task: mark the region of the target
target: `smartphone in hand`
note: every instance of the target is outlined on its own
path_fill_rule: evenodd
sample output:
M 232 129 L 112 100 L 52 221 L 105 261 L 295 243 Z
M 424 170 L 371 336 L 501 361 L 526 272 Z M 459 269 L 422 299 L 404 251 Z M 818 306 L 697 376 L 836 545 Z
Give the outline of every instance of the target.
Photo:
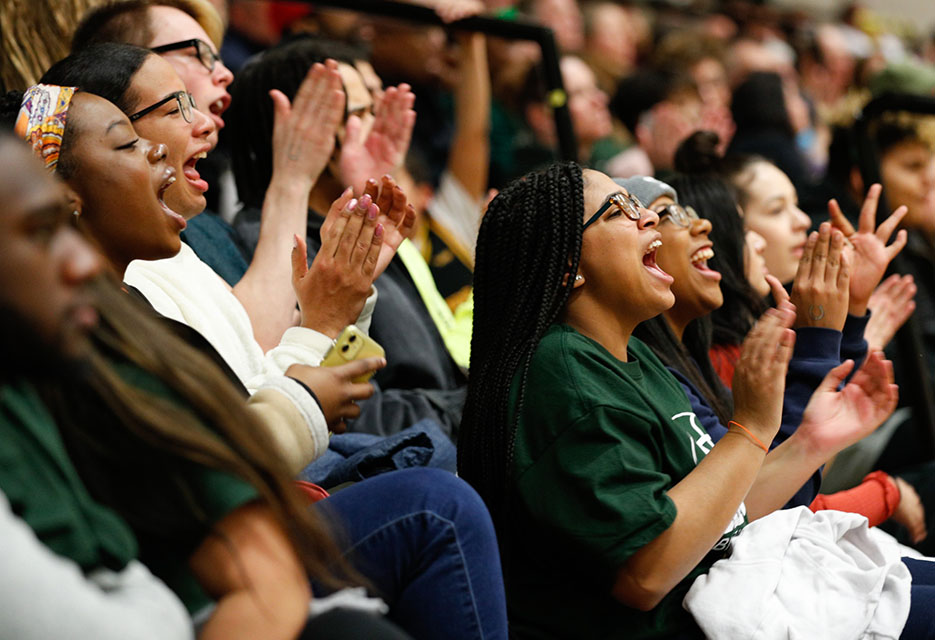
M 335 341 L 334 345 L 329 349 L 321 363 L 321 366 L 334 366 L 361 359 L 372 357 L 385 357 L 384 348 L 353 324 L 344 328 Z M 354 382 L 366 382 L 371 378 L 374 372 L 372 371 L 355 379 Z

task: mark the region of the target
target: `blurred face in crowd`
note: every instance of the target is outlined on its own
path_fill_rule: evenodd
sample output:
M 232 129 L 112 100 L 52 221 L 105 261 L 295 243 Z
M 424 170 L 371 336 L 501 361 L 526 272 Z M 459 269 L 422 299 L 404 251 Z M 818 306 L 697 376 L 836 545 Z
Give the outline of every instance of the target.
M 160 54 L 175 69 L 188 91 L 194 96 L 197 107 L 210 117 L 218 131 L 225 126 L 223 114 L 229 106 L 231 98 L 226 89 L 233 79 L 233 75 L 220 59 L 212 60 L 217 57 L 217 52 L 208 35 L 195 19 L 181 10 L 165 6 L 156 6 L 149 9 L 150 24 L 154 37 L 149 46 L 154 47 L 190 40 L 200 40 L 202 44 L 172 50 Z M 217 134 L 213 133 L 210 140 L 213 149 L 217 142 Z
M 700 98 L 705 105 L 713 107 L 729 108 L 731 97 L 731 90 L 728 82 L 726 70 L 723 64 L 715 58 L 705 58 L 694 65 L 690 71 L 691 78 L 697 87 Z
M 45 170 L 24 144 L 6 137 L 0 140 L 0 152 L 5 160 L 0 167 L 0 267 L 0 322 L 5 328 L 0 334 L 0 352 L 6 365 L 19 368 L 25 364 L 18 355 L 28 356 L 29 362 L 34 362 L 38 354 L 24 345 L 24 339 L 34 335 L 45 350 L 68 356 L 79 356 L 86 343 L 86 335 L 98 320 L 86 290 L 87 282 L 101 271 L 101 259 L 72 226 L 72 208 L 67 205 L 63 185 Z
M 792 282 L 807 239 L 807 231 L 811 224 L 810 218 L 799 208 L 796 190 L 786 175 L 769 162 L 757 162 L 749 170 L 749 176 L 740 186 L 745 194 L 744 220 L 745 227 L 758 233 L 767 243 L 763 255 L 767 269 L 783 283 Z
M 881 175 L 889 205 L 893 209 L 904 204 L 909 210 L 902 222 L 902 226 L 921 230 L 929 234 L 935 234 L 935 153 L 925 144 L 916 140 L 907 140 L 890 147 L 883 155 L 881 161 Z
M 345 118 L 353 116 L 360 118 L 362 139 L 366 139 L 374 123 L 374 114 L 375 102 L 371 89 L 368 85 L 368 80 L 358 67 L 339 61 L 338 67 L 346 97 Z M 382 87 L 380 79 L 368 64 L 364 68 L 369 78 L 369 85 Z M 342 124 L 337 134 L 339 141 L 343 142 L 346 126 Z
M 580 51 L 584 44 L 584 35 L 583 18 L 576 0 L 537 0 L 534 5 L 533 16 L 543 24 L 554 31 L 556 42 L 561 51 L 570 53 Z
M 187 122 L 177 99 L 170 99 L 152 111 L 133 121 L 133 126 L 139 135 L 156 143 L 164 144 L 168 149 L 168 163 L 175 169 L 177 179 L 166 194 L 166 202 L 170 208 L 188 218 L 200 214 L 206 207 L 205 193 L 209 186 L 197 171 L 196 163 L 211 150 L 212 144 L 209 138 L 215 131 L 214 123 L 198 109 L 191 109 L 191 122 Z M 159 55 L 150 55 L 132 79 L 131 90 L 138 98 L 136 105 L 137 112 L 162 101 L 174 93 L 186 91 L 186 86 L 170 64 Z
M 560 63 L 563 82 L 568 98 L 568 105 L 573 127 L 580 146 L 588 146 L 611 133 L 612 127 L 611 117 L 607 106 L 609 97 L 598 88 L 594 74 L 588 66 L 579 58 L 572 56 L 564 56 Z
M 636 35 L 631 25 L 627 11 L 622 6 L 605 2 L 594 7 L 588 17 L 589 25 L 587 40 L 588 53 L 609 71 L 622 75 L 635 65 L 637 56 Z

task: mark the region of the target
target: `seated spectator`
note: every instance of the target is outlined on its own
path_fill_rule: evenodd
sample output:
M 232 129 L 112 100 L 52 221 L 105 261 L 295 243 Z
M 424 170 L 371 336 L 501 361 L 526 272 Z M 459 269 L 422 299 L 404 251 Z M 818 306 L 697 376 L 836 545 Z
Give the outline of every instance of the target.
M 623 178 L 635 175 L 663 175 L 672 169 L 675 150 L 686 137 L 701 126 L 703 112 L 701 99 L 693 82 L 683 71 L 677 74 L 652 70 L 640 70 L 622 80 L 610 102 L 610 109 L 614 116 L 623 123 L 636 141 L 636 145 L 624 151 L 606 164 L 608 174 Z
M 450 635 L 465 632 L 471 638 L 503 626 L 502 607 L 498 607 L 498 570 L 483 575 L 475 569 L 492 566 L 493 532 L 470 523 L 472 543 L 447 536 L 460 514 L 483 521 L 482 508 L 470 494 L 459 496 L 450 474 L 422 470 L 386 474 L 360 483 L 320 503 L 322 512 L 309 512 L 286 477 L 285 464 L 263 426 L 244 411 L 242 397 L 211 362 L 165 332 L 134 305 L 128 295 L 102 282 L 91 301 L 80 306 L 87 329 L 94 329 L 93 344 L 87 346 L 87 375 L 53 380 L 25 377 L 26 398 L 35 398 L 35 384 L 51 414 L 42 424 L 48 439 L 58 430 L 91 494 L 127 520 L 140 540 L 141 558 L 179 594 L 193 615 L 214 600 L 218 601 L 201 633 L 248 637 L 293 637 L 306 620 L 310 590 L 303 567 L 322 585 L 340 585 L 355 577 L 337 560 L 342 554 L 324 520 L 336 522 L 346 549 L 354 549 L 354 561 L 386 596 L 399 621 L 422 638 L 451 623 Z M 134 133 L 129 121 L 112 103 L 80 91 L 72 101 L 69 88 L 41 85 L 28 92 L 20 121 L 23 135 L 37 144 L 36 151 L 70 173 L 71 202 L 81 205 L 81 213 L 103 218 L 110 201 L 114 163 L 123 167 L 120 180 L 129 186 L 131 219 L 161 242 L 160 225 L 171 228 L 177 218 L 159 200 L 172 171 L 165 171 L 165 153 Z M 432 566 L 436 559 L 446 557 L 450 543 L 459 545 L 458 558 L 441 577 L 409 568 Z M 476 588 L 456 596 L 444 585 L 453 577 L 459 585 L 476 582 Z M 460 622 L 451 621 L 450 598 L 460 599 L 459 610 L 469 616 Z M 410 517 L 413 512 L 439 514 L 440 530 L 432 520 Z M 416 544 L 417 554 L 400 554 L 401 544 Z M 59 138 L 35 136 L 39 129 L 51 133 L 54 126 Z M 83 281 L 70 286 L 84 300 Z M 379 545 L 366 544 L 378 531 Z M 65 141 L 52 154 L 54 139 Z M 444 493 L 433 498 L 429 485 Z M 41 500 L 37 493 L 19 499 Z M 410 576 L 403 587 L 398 575 Z M 440 599 L 427 606 L 429 595 Z M 102 323 L 95 329 L 95 311 Z M 24 458 L 19 473 L 31 462 Z
M 740 548 L 745 536 L 768 532 L 790 512 L 773 512 L 747 534 L 743 500 L 756 479 L 780 420 L 786 365 L 792 352 L 794 309 L 788 302 L 765 315 L 747 340 L 735 380 L 733 418 L 729 432 L 715 445 L 694 426 L 695 415 L 683 390 L 643 342 L 630 336 L 635 326 L 672 306 L 671 279 L 656 263 L 658 214 L 643 208 L 608 177 L 570 165 L 557 165 L 513 183 L 492 202 L 480 230 L 475 278 L 475 315 L 471 382 L 460 439 L 459 469 L 487 501 L 501 534 L 513 632 L 518 637 L 606 637 L 621 633 L 660 637 L 699 633 L 697 625 L 711 621 L 703 609 L 694 609 L 695 623 L 682 606 L 682 596 L 697 576 L 710 571 L 711 563 Z M 926 566 L 889 553 L 884 565 L 895 575 L 919 574 L 900 588 L 900 613 L 887 632 L 923 638 L 929 625 L 923 574 Z M 844 365 L 826 379 L 818 392 L 834 403 L 849 394 L 866 395 L 864 424 L 878 424 L 895 406 L 896 388 L 884 376 L 857 375 L 842 392 L 836 389 L 850 367 Z M 787 633 L 809 613 L 806 605 L 769 621 Z M 874 621 L 859 604 L 853 611 L 851 638 Z M 724 620 L 737 617 L 735 597 L 715 603 Z M 745 563 L 727 561 L 716 566 L 735 569 L 755 584 L 761 569 L 744 572 Z M 760 601 L 745 621 L 764 622 Z M 828 626 L 822 616 L 808 616 L 810 625 Z M 695 596 L 706 584 L 700 579 L 692 589 Z M 820 520 L 845 517 L 825 511 Z
M 566 55 L 560 59 L 560 68 L 572 126 L 578 146 L 578 159 L 584 163 L 590 162 L 595 143 L 611 134 L 612 128 L 607 95 L 598 88 L 594 74 L 584 61 L 576 56 Z M 522 173 L 541 167 L 556 160 L 557 134 L 550 100 L 554 98 L 547 94 L 544 73 L 540 66 L 534 66 L 529 71 L 521 98 L 523 113 L 530 130 L 531 138 L 517 137 L 514 150 L 517 172 Z
M 362 414 L 352 428 L 381 435 L 429 416 L 436 420 L 448 434 L 456 433 L 464 397 L 465 376 L 451 356 L 402 259 L 397 255 L 375 282 L 380 302 L 375 307 L 369 334 L 384 347 L 388 364 L 374 379 L 383 392 L 376 394 L 383 406 L 362 407 Z M 393 172 L 403 163 L 415 114 L 411 109 L 413 98 L 407 84 L 387 89 L 376 102 L 354 60 L 338 60 L 347 103 L 344 121 L 338 128 L 337 136 L 339 149 L 309 194 L 307 240 L 309 258 L 316 257 L 322 242 L 323 212 L 348 186 L 360 191 L 371 177 Z M 248 247 L 256 244 L 260 225 L 260 212 L 257 208 L 272 173 L 272 151 L 279 144 L 272 127 L 272 107 L 265 98 L 273 89 L 292 100 L 311 66 L 338 47 L 332 42 L 310 37 L 300 37 L 268 51 L 245 66 L 232 86 L 233 101 L 227 133 L 232 136 L 235 176 L 245 207 L 238 215 L 235 226 Z M 402 417 L 415 417 L 407 424 L 402 424 Z
M 225 221 L 214 215 L 192 217 L 182 237 L 188 246 L 227 281 L 249 317 L 256 342 L 266 351 L 276 346 L 287 329 L 295 324 L 295 296 L 291 286 L 291 263 L 285 247 L 291 246 L 293 236 L 302 233 L 306 223 L 308 191 L 323 169 L 330 150 L 329 124 L 310 133 L 307 128 L 310 120 L 329 123 L 328 112 L 304 113 L 283 108 L 277 121 L 283 132 L 294 141 L 290 156 L 283 151 L 276 157 L 277 173 L 265 195 L 262 239 L 249 264 L 244 260 L 237 236 Z M 212 187 L 203 197 L 224 186 L 219 180 L 222 175 L 229 175 L 229 161 L 224 150 L 215 151 L 219 134 L 225 125 L 223 115 L 231 103 L 227 88 L 234 77 L 217 55 L 223 36 L 223 23 L 208 0 L 126 0 L 102 5 L 84 16 L 74 35 L 71 50 L 76 51 L 95 43 L 118 42 L 153 49 L 172 65 L 201 109 L 215 123 L 216 131 L 209 133 L 204 148 L 198 149 L 201 160 L 190 156 L 185 171 L 202 188 Z M 309 104 L 339 110 L 338 97 L 332 94 L 330 103 L 320 98 Z M 195 167 L 196 162 L 210 167 L 203 177 Z

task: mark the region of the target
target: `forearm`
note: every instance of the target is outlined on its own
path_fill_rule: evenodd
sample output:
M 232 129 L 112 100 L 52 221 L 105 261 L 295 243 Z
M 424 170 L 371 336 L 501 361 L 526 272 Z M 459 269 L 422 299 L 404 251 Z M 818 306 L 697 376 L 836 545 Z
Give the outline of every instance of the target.
M 663 533 L 632 556 L 618 572 L 612 595 L 625 604 L 643 610 L 651 609 L 701 561 L 725 531 L 754 481 L 766 454 L 742 434 L 731 430 L 699 463 L 693 471 L 667 492 L 676 505 L 677 513 L 675 520 Z
M 486 53 L 486 41 L 482 34 L 472 34 L 462 39 L 461 80 L 455 92 L 455 129 L 448 161 L 448 169 L 458 180 L 471 197 L 479 200 L 484 196 L 487 187 L 489 163 L 490 85 Z
M 748 516 L 751 521 L 757 519 L 785 506 L 788 501 L 802 488 L 825 461 L 816 458 L 804 443 L 802 438 L 794 435 L 769 452 L 745 500 Z
M 257 342 L 266 351 L 278 344 L 285 330 L 295 324 L 296 297 L 292 287 L 291 256 L 294 234 L 305 238 L 308 212 L 308 189 L 301 183 L 278 180 L 274 177 L 264 201 L 258 240 L 251 264 L 242 278 L 232 290 L 243 305 L 249 315 Z
M 213 613 L 198 635 L 199 640 L 251 640 L 262 637 L 266 640 L 291 640 L 297 637 L 308 617 L 308 597 L 297 597 L 297 594 L 285 594 L 274 602 L 270 601 L 261 601 L 257 593 L 245 589 L 230 594 L 219 600 Z
M 283 639 L 296 637 L 307 619 L 311 592 L 303 567 L 286 533 L 269 507 L 259 501 L 238 507 L 214 525 L 214 532 L 206 537 L 190 559 L 192 572 L 205 591 L 215 599 L 217 605 L 199 635 L 202 640 L 251 638 Z

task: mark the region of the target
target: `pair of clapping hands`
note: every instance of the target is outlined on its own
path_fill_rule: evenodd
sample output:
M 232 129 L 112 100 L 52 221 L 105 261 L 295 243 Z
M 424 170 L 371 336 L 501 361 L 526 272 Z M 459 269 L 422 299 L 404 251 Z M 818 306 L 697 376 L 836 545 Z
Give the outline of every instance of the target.
M 334 339 L 344 327 L 356 321 L 370 294 L 373 282 L 386 269 L 402 241 L 411 235 L 415 221 L 415 212 L 402 190 L 389 175 L 379 181 L 368 179 L 363 195 L 356 199 L 350 186 L 332 205 L 321 228 L 322 245 L 311 265 L 307 264 L 306 241 L 295 235 L 292 253 L 293 285 L 301 312 L 301 326 L 318 331 Z M 368 358 L 335 367 L 314 367 L 293 364 L 286 374 L 300 380 L 314 390 L 330 428 L 337 433 L 344 429 L 344 420 L 355 418 L 361 413 L 356 403 L 373 395 L 372 384 L 353 382 L 356 378 L 385 366 L 383 358 Z
M 408 84 L 388 88 L 375 101 L 373 126 L 366 132 L 360 117 L 353 114 L 346 119 L 340 151 L 335 153 L 336 141 L 345 111 L 346 97 L 336 61 L 313 64 L 291 102 L 282 92 L 273 89 L 269 94 L 274 103 L 273 154 L 273 182 L 301 191 L 305 198 L 327 166 L 348 189 L 332 204 L 321 229 L 322 245 L 310 267 L 307 262 L 305 239 L 295 236 L 292 252 L 292 279 L 301 314 L 300 324 L 334 338 L 347 325 L 355 322 L 369 296 L 373 281 L 386 269 L 403 239 L 412 234 L 416 213 L 390 175 L 404 162 L 416 116 L 412 108 L 415 98 Z M 301 381 L 314 391 L 330 428 L 337 433 L 344 429 L 344 420 L 358 417 L 360 410 L 356 403 L 371 396 L 374 390 L 370 383 L 356 383 L 352 380 L 386 365 L 381 358 L 370 358 L 335 367 L 316 367 L 294 364 L 285 373 Z

